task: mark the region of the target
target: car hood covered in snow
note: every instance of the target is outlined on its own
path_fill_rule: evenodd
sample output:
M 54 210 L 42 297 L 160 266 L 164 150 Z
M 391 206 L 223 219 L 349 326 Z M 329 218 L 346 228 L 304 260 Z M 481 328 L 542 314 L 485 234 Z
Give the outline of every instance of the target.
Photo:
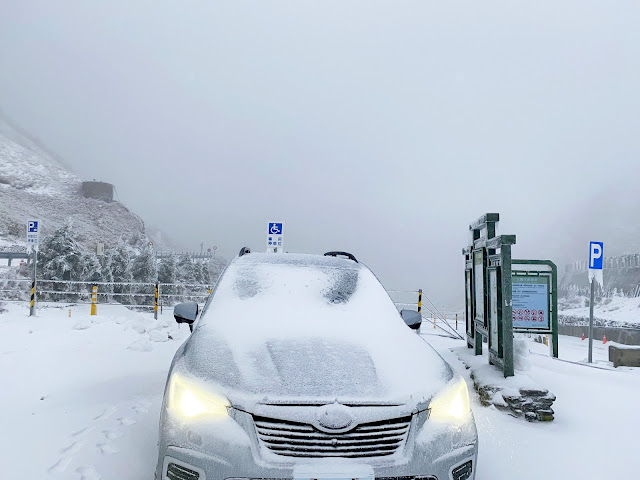
M 212 301 L 176 362 L 176 369 L 197 379 L 229 397 L 232 403 L 249 406 L 257 402 L 325 403 L 329 402 L 379 404 L 390 403 L 415 404 L 427 400 L 452 378 L 452 370 L 431 347 L 405 325 L 383 287 L 369 270 L 360 264 L 342 259 L 302 255 L 250 254 L 236 260 L 228 267 L 216 288 Z

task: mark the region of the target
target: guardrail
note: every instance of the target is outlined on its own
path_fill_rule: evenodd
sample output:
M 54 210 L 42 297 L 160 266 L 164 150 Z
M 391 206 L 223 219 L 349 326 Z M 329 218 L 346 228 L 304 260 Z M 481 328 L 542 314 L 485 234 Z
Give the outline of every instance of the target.
M 130 282 L 97 282 L 37 279 L 36 304 L 40 302 L 68 302 L 76 304 L 90 304 L 94 286 L 97 287 L 98 304 L 115 304 L 129 307 L 156 308 L 156 287 L 158 287 L 157 303 L 160 308 L 164 306 L 171 306 L 182 301 L 201 301 L 207 298 L 212 286 L 208 284 Z M 31 280 L 15 278 L 0 279 L 0 301 L 11 302 L 29 301 Z
M 163 307 L 186 301 L 204 302 L 211 292 L 212 284 L 129 282 L 101 282 L 36 279 L 36 305 L 42 302 L 59 302 L 92 305 L 93 286 L 97 287 L 96 296 L 98 305 L 117 305 L 133 308 L 147 308 L 156 309 L 156 304 L 160 312 Z M 420 311 L 423 317 L 423 333 L 432 326 L 441 335 L 444 331 L 448 336 L 461 337 L 458 330 L 464 333 L 464 318 L 461 312 L 440 311 L 422 290 L 388 290 L 387 292 L 398 309 L 408 308 Z M 0 278 L 0 301 L 9 302 L 29 302 L 31 280 L 22 278 Z M 156 286 L 158 290 L 156 302 Z

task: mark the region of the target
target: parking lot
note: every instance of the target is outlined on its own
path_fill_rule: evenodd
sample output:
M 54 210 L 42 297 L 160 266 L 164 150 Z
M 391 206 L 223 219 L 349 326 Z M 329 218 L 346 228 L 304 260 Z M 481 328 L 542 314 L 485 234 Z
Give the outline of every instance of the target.
M 6 478 L 97 479 L 151 479 L 157 454 L 156 444 L 160 404 L 169 364 L 176 349 L 190 332 L 184 325 L 179 328 L 167 310 L 156 322 L 149 313 L 137 313 L 118 306 L 101 306 L 97 317 L 90 318 L 87 306 L 70 307 L 40 308 L 36 318 L 29 318 L 23 304 L 10 304 L 0 316 L 0 325 L 5 333 L 0 340 L 0 370 L 5 391 L 13 393 L 1 397 L 0 422 L 11 435 L 0 436 L 0 467 Z M 606 364 L 606 348 L 597 343 L 595 353 L 596 368 L 567 362 L 580 362 L 586 355 L 585 342 L 573 337 L 560 337 L 560 361 L 547 357 L 548 347 L 531 341 L 527 374 L 539 380 L 557 396 L 555 421 L 549 424 L 530 423 L 480 405 L 472 387 L 470 394 L 479 434 L 478 479 L 547 478 L 624 478 L 628 471 L 640 466 L 633 441 L 638 425 L 635 403 L 640 393 L 640 372 L 631 368 L 613 370 Z M 433 335 L 429 328 L 423 337 L 471 384 L 467 370 L 450 349 L 460 347 L 464 342 Z

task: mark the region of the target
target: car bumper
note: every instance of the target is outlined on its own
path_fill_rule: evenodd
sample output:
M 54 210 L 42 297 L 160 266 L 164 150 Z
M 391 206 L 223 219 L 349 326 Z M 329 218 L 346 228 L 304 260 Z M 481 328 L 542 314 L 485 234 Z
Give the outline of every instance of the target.
M 222 422 L 200 422 L 187 425 L 174 422 L 165 412 L 161 425 L 156 480 L 166 480 L 293 479 L 318 478 L 369 478 L 386 479 L 422 477 L 431 477 L 440 480 L 460 480 L 473 479 L 475 475 L 477 455 L 477 434 L 472 414 L 457 424 L 438 425 L 428 420 L 421 425 L 414 421 L 402 453 L 388 457 L 347 459 L 337 458 L 291 458 L 272 454 L 258 444 L 251 415 L 239 411 Z M 172 473 L 166 474 L 170 464 L 174 465 Z

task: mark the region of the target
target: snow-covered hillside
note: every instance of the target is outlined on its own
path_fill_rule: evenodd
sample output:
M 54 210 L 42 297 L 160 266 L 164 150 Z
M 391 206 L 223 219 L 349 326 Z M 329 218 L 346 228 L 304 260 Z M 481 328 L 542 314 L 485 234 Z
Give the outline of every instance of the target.
M 606 298 L 600 298 L 596 297 L 594 304 L 594 316 L 596 325 L 624 326 L 634 326 L 628 324 L 635 324 L 635 326 L 640 326 L 640 297 L 627 297 L 620 295 L 616 295 Z M 588 322 L 590 310 L 589 307 L 589 298 L 586 296 L 577 295 L 569 298 L 562 298 L 559 302 L 559 311 L 560 315 L 576 319 L 584 319 L 584 322 Z
M 83 249 L 94 250 L 98 242 L 113 246 L 122 234 L 145 234 L 145 228 L 143 220 L 118 202 L 108 203 L 93 199 L 84 198 L 81 193 L 81 179 L 67 169 L 56 159 L 33 141 L 13 127 L 0 114 L 0 246 L 11 244 L 24 244 L 27 219 L 41 219 L 42 234 L 48 235 L 70 221 L 78 242 Z M 151 237 L 158 249 L 171 249 L 170 243 L 163 236 Z

